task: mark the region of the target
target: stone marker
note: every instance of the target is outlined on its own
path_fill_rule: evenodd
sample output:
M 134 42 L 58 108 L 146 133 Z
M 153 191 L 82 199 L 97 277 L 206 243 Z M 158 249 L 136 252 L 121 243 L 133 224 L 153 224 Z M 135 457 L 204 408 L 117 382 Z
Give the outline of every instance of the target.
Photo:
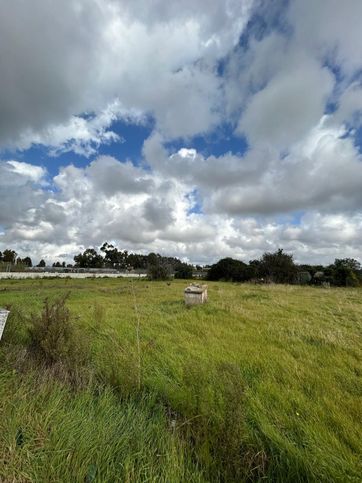
M 184 293 L 185 301 L 186 305 L 191 305 L 202 304 L 206 302 L 207 300 L 207 285 L 194 284 L 190 284 L 185 290 Z
M 5 326 L 7 319 L 8 316 L 10 312 L 6 310 L 0 308 L 0 341 L 2 337 L 2 336 Z

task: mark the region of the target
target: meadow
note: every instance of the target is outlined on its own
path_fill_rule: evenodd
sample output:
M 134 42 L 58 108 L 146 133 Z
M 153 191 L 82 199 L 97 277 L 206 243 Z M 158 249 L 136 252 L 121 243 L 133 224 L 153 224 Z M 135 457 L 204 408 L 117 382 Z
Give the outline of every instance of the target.
M 8 307 L 11 311 L 0 346 L 0 482 L 121 482 L 291 481 L 361 481 L 362 416 L 362 290 L 276 285 L 209 283 L 209 301 L 205 305 L 186 308 L 183 301 L 185 281 L 159 282 L 126 279 L 47 279 L 41 280 L 0 280 L 0 307 Z M 78 330 L 79 345 L 86 348 L 89 357 L 85 366 L 69 378 L 56 368 L 42 366 L 28 358 L 29 328 L 35 315 L 40 313 L 45 299 L 53 300 L 69 292 L 67 304 Z

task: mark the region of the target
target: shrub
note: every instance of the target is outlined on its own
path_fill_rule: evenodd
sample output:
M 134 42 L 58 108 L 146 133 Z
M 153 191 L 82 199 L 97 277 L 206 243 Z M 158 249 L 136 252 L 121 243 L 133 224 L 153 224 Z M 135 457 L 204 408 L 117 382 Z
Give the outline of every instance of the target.
M 275 253 L 264 253 L 261 259 L 259 269 L 260 275 L 275 283 L 291 283 L 295 278 L 296 273 L 297 269 L 294 263 L 293 259 L 293 255 L 289 255 L 284 253 L 282 249 L 278 249 Z
M 185 263 L 181 263 L 175 267 L 175 278 L 178 279 L 191 279 L 193 274 L 193 267 L 190 265 Z
M 48 365 L 52 365 L 59 362 L 74 366 L 82 360 L 85 354 L 81 342 L 81 338 L 77 337 L 76 331 L 70 316 L 70 312 L 66 305 L 69 294 L 67 294 L 52 302 L 47 299 L 44 302 L 44 306 L 40 315 L 33 316 L 32 321 L 32 325 L 29 329 L 30 339 L 30 351 L 41 361 Z
M 171 270 L 169 265 L 159 262 L 154 264 L 150 264 L 148 268 L 148 278 L 151 280 L 167 280 L 171 278 Z
M 240 282 L 245 281 L 250 279 L 250 269 L 246 264 L 241 261 L 230 258 L 226 258 L 219 260 L 216 264 L 212 265 L 208 273 L 208 279 L 216 281 L 217 280 L 225 280 L 229 281 Z
M 354 271 L 350 270 L 346 277 L 346 286 L 351 287 L 357 287 L 360 285 L 360 281 Z

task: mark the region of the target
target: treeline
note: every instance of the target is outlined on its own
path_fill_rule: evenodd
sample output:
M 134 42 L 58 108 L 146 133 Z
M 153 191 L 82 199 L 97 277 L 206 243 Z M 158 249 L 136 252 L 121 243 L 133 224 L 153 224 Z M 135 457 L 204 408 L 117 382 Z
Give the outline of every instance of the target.
M 28 256 L 24 258 L 22 258 L 18 257 L 18 255 L 15 250 L 9 249 L 5 249 L 2 253 L 0 250 L 0 265 L 2 264 L 15 265 L 21 267 L 32 267 L 32 261 L 30 257 Z
M 134 253 L 130 253 L 126 250 L 121 250 L 106 241 L 101 247 L 99 252 L 93 248 L 87 248 L 85 251 L 74 256 L 74 264 L 67 264 L 63 261 L 57 261 L 52 263 L 52 267 L 59 268 L 108 269 L 121 270 L 139 270 L 148 271 L 150 278 L 161 279 L 165 279 L 173 275 L 177 278 L 192 278 L 193 271 L 203 268 L 200 266 L 195 266 L 183 262 L 179 259 L 175 257 L 166 257 L 156 253 L 150 253 L 147 255 Z M 21 259 L 14 250 L 6 249 L 2 254 L 0 251 L 0 265 L 11 266 L 17 270 L 20 269 L 33 267 L 32 261 L 30 257 Z M 36 267 L 43 267 L 47 266 L 46 262 L 42 258 Z
M 239 282 L 296 284 L 320 284 L 339 286 L 357 286 L 362 285 L 362 272 L 360 263 L 356 260 L 351 258 L 335 259 L 334 263 L 327 266 L 319 265 L 295 264 L 292 254 L 287 254 L 281 249 L 271 253 L 265 252 L 260 259 L 252 260 L 247 263 L 231 258 L 225 258 L 210 266 L 203 267 L 186 263 L 175 257 L 166 257 L 156 253 L 142 254 L 130 253 L 126 250 L 121 250 L 106 241 L 101 247 L 99 252 L 93 248 L 88 248 L 83 252 L 74 256 L 74 264 L 67 264 L 63 261 L 57 261 L 52 264 L 53 267 L 92 269 L 139 270 L 146 271 L 151 279 L 166 279 L 171 277 L 187 279 L 192 278 L 195 271 L 199 271 L 209 280 L 221 280 Z M 33 267 L 31 257 L 20 258 L 14 250 L 7 249 L 0 253 L 0 266 L 12 266 L 17 270 Z M 42 259 L 36 267 L 46 267 L 46 262 Z
M 147 255 L 130 253 L 126 250 L 121 250 L 106 241 L 99 250 L 103 253 L 98 253 L 95 249 L 89 248 L 74 257 L 75 268 L 107 268 L 119 270 L 143 270 L 148 272 L 151 278 L 164 279 L 168 278 L 172 273 L 177 278 L 192 278 L 192 273 L 195 268 L 194 266 L 183 262 L 179 259 L 175 257 L 166 257 L 152 252 Z
M 241 261 L 230 258 L 225 258 L 220 260 L 215 264 L 211 266 L 208 272 L 208 280 L 221 280 L 239 282 L 271 283 L 294 284 L 310 284 L 344 286 L 358 286 L 362 284 L 362 276 L 361 265 L 357 260 L 349 258 L 339 259 L 335 259 L 334 263 L 327 266 L 320 265 L 294 264 L 293 255 L 285 253 L 281 248 L 275 252 L 271 253 L 264 253 L 260 259 L 252 260 L 247 264 Z

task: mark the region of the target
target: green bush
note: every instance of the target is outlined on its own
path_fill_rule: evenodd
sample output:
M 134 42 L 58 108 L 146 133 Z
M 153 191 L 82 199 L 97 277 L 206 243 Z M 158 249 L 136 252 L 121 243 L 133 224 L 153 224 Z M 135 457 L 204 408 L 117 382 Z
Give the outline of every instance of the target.
M 212 265 L 208 273 L 208 280 L 216 281 L 221 280 L 237 282 L 242 282 L 247 280 L 251 278 L 251 273 L 250 269 L 246 264 L 241 261 L 230 258 L 226 258 L 219 260 L 216 264 Z
M 69 366 L 75 366 L 85 359 L 85 353 L 81 338 L 77 337 L 76 329 L 71 318 L 70 312 L 66 305 L 69 293 L 51 302 L 47 299 L 44 302 L 44 306 L 40 315 L 36 315 L 32 317 L 32 325 L 29 329 L 30 341 L 30 350 L 37 359 L 49 366 L 58 363 L 63 363 Z
M 175 278 L 178 279 L 191 279 L 193 274 L 193 268 L 191 265 L 184 263 L 180 263 L 182 264 L 177 265 L 175 269 Z
M 360 281 L 357 276 L 356 273 L 351 270 L 350 271 L 346 277 L 346 286 L 349 287 L 357 287 L 360 285 Z
M 149 280 L 169 280 L 171 277 L 171 272 L 170 267 L 168 264 L 160 263 L 157 263 L 149 265 L 148 269 L 148 273 L 147 273 Z

